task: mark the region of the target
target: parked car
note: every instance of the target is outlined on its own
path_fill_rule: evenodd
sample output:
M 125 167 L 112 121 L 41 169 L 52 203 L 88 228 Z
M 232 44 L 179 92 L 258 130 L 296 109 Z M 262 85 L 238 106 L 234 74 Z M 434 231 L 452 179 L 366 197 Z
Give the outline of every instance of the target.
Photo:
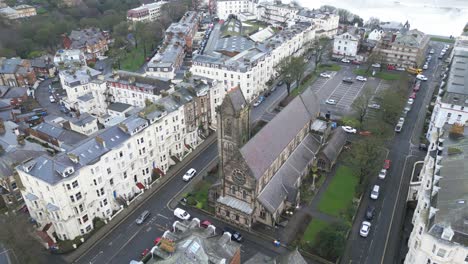
M 407 70 L 403 67 L 397 67 L 396 70 L 399 71 L 404 71 Z
M 396 66 L 392 65 L 387 65 L 387 70 L 396 70 Z
M 349 59 L 343 58 L 341 61 L 341 62 L 346 63 L 350 63 L 351 61 Z
M 428 64 L 424 64 L 423 69 L 423 70 L 427 70 L 428 68 Z
M 414 103 L 414 99 L 410 99 L 412 98 L 408 99 L 407 103 L 410 105 L 412 105 Z
M 416 92 L 413 92 L 409 97 L 409 98 L 414 99 L 416 98 Z
M 354 134 L 358 131 L 356 129 L 349 126 L 342 126 L 343 130 L 347 133 L 351 133 Z
M 264 96 L 260 96 L 257 101 L 254 102 L 253 106 L 256 107 L 260 105 L 265 99 L 265 98 Z
M 371 103 L 373 104 L 369 104 L 368 107 L 372 109 L 376 109 L 377 110 L 381 108 L 381 106 L 380 105 L 376 103 Z
M 150 251 L 150 249 L 146 248 L 143 252 L 142 250 L 141 257 L 142 257 L 146 256 Z
M 421 74 L 420 74 L 415 77 L 419 80 L 426 81 L 429 79 L 427 77 Z
M 326 78 L 331 78 L 331 74 L 330 74 L 326 72 L 322 72 L 321 74 L 320 72 L 320 76 Z
M 391 160 L 387 159 L 383 161 L 385 162 L 384 163 L 383 168 L 387 170 L 390 169 L 391 164 Z
M 370 198 L 374 200 L 377 200 L 379 195 L 380 187 L 379 185 L 374 185 L 370 195 Z
M 375 214 L 375 208 L 376 207 L 369 205 L 366 210 L 365 217 L 365 219 L 370 220 L 372 220 Z
M 154 241 L 154 245 L 158 245 L 162 238 L 163 237 L 157 237 Z
M 359 134 L 359 135 L 366 136 L 370 136 L 373 134 L 369 131 L 365 130 L 364 131 L 360 131 Z
M 328 99 L 324 102 L 327 104 L 332 105 L 336 105 L 337 104 L 336 100 L 332 99 Z
M 201 227 L 206 228 L 210 225 L 212 225 L 212 223 L 210 221 L 206 220 L 205 220 L 201 222 L 200 225 Z
M 55 103 L 56 101 L 53 95 L 50 95 L 49 98 L 50 103 Z
M 371 223 L 367 221 L 363 221 L 360 229 L 360 236 L 365 238 L 366 237 L 367 237 L 370 231 Z
M 378 63 L 375 63 L 371 65 L 371 66 L 375 68 L 379 68 L 382 66 Z
M 353 79 L 351 77 L 347 77 L 342 80 L 344 83 L 351 84 L 353 83 Z
M 420 90 L 420 86 L 419 85 L 415 85 L 413 88 L 413 92 L 418 92 Z
M 285 81 L 281 80 L 275 85 L 277 86 L 281 86 L 285 83 L 283 82 Z
M 426 151 L 428 150 L 428 146 L 425 144 L 419 144 L 419 150 Z
M 379 173 L 378 177 L 380 178 L 378 179 L 385 179 L 387 171 L 386 169 L 382 169 Z
M 225 228 L 224 226 L 223 232 L 227 232 L 231 234 L 231 240 L 233 240 L 239 243 L 241 243 L 243 240 L 243 238 L 241 234 L 237 231 L 227 226 Z
M 196 174 L 197 172 L 194 168 L 190 168 L 183 176 L 183 180 L 187 182 L 191 180 Z
M 356 80 L 365 82 L 366 80 L 367 82 L 367 78 L 366 78 L 362 76 L 358 76 L 357 75 Z
M 352 64 L 356 65 L 360 65 L 361 63 L 361 62 L 356 60 L 352 60 L 351 63 Z
M 190 214 L 188 213 L 184 210 L 180 208 L 176 208 L 174 211 L 174 216 L 182 220 L 189 220 L 190 218 Z
M 435 52 L 434 48 L 433 50 L 432 48 L 429 53 L 432 54 L 436 53 Z
M 143 224 L 144 221 L 149 217 L 150 213 L 148 210 L 146 210 L 137 218 L 136 223 L 136 224 L 140 225 Z

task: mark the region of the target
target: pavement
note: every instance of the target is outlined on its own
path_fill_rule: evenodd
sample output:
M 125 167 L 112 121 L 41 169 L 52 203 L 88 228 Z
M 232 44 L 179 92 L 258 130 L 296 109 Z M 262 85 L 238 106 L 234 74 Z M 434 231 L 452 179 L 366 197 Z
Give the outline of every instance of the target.
M 429 68 L 424 73 L 430 80 L 423 82 L 412 109 L 408 114 L 402 132 L 395 135 L 393 139 L 388 142 L 389 150 L 388 157 L 393 163 L 384 180 L 379 180 L 376 176 L 369 186 L 376 184 L 381 185 L 379 200 L 369 200 L 370 187 L 364 194 L 348 239 L 347 247 L 340 263 L 353 263 L 372 264 L 395 263 L 397 259 L 396 255 L 400 248 L 406 246 L 406 240 L 402 244 L 401 235 L 406 209 L 406 198 L 414 162 L 423 159 L 424 153 L 419 151 L 416 144 L 412 144 L 411 139 L 415 137 L 419 138 L 420 132 L 419 128 L 424 121 L 426 108 L 430 101 L 438 76 L 437 69 L 440 62 L 434 57 Z M 370 204 L 375 205 L 377 213 L 373 220 L 369 236 L 365 238 L 359 237 L 359 231 L 366 207 Z M 434 45 L 437 54 L 443 47 Z

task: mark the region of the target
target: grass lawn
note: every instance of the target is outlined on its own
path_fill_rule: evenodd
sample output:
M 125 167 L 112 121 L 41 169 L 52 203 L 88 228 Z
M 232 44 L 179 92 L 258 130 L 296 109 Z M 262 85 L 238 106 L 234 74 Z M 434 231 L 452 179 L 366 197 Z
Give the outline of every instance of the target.
M 358 177 L 355 176 L 351 168 L 344 166 L 340 166 L 337 170 L 335 176 L 329 185 L 326 191 L 323 195 L 319 203 L 319 210 L 324 213 L 334 216 L 339 216 L 341 212 L 345 211 L 347 207 L 352 206 L 352 202 L 355 192 L 355 188 L 358 183 Z
M 339 71 L 341 70 L 341 66 L 336 64 L 325 64 L 323 65 L 319 65 L 318 70 L 318 72 L 333 71 Z
M 140 49 L 134 49 L 130 52 L 125 54 L 121 61 L 121 69 L 123 70 L 132 71 L 136 71 L 142 66 L 145 61 L 144 53 L 142 48 Z
M 317 219 L 313 219 L 309 224 L 307 228 L 304 233 L 303 237 L 303 241 L 307 243 L 311 246 L 313 246 L 314 245 L 316 236 L 318 233 L 320 231 L 327 227 L 329 225 L 327 222 Z
M 397 80 L 400 78 L 400 74 L 398 73 L 394 73 L 377 71 L 374 77 L 379 78 L 385 80 Z M 372 70 L 370 70 L 367 73 L 365 69 L 355 69 L 353 72 L 357 75 L 367 76 L 371 76 L 372 72 Z
M 431 37 L 430 40 L 433 41 L 448 43 L 455 43 L 455 40 L 454 39 L 442 38 L 435 37 Z
M 317 77 L 317 75 L 316 74 L 312 74 L 312 76 L 305 82 L 298 87 L 291 90 L 290 96 L 292 96 L 294 97 L 300 94 L 308 87 L 314 82 Z M 294 86 L 291 87 L 291 88 L 292 89 Z

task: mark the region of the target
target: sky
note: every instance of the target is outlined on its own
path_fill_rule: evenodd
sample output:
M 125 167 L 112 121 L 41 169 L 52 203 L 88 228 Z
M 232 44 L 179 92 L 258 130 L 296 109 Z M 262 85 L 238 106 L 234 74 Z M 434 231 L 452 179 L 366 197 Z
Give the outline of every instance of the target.
M 323 5 L 330 5 L 341 8 L 347 9 L 363 18 L 365 21 L 371 17 L 376 17 L 383 21 L 396 21 L 404 23 L 408 19 L 412 29 L 416 28 L 428 34 L 448 36 L 451 35 L 456 36 L 460 35 L 465 24 L 468 23 L 468 0 L 401 0 L 397 1 L 393 0 L 297 0 L 302 6 L 310 8 L 317 8 Z

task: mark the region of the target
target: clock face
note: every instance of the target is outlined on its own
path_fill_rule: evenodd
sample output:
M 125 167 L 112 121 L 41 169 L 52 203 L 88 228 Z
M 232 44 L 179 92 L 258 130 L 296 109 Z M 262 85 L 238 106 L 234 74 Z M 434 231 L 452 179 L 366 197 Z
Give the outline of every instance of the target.
M 232 177 L 234 182 L 239 185 L 244 185 L 246 181 L 246 177 L 245 176 L 242 172 L 238 170 L 234 170 L 232 175 L 233 175 Z

